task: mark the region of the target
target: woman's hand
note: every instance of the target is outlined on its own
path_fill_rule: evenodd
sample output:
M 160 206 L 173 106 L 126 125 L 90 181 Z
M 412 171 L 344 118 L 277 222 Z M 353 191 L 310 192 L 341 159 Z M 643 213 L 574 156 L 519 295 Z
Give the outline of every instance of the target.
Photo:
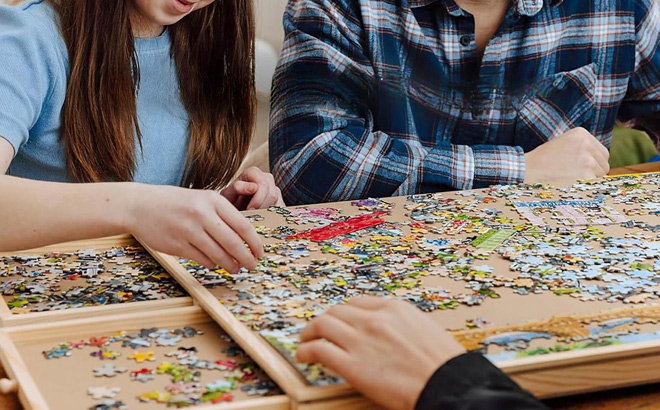
M 251 223 L 224 197 L 214 190 L 195 190 L 165 186 L 153 186 L 136 184 L 124 224 L 128 231 L 159 251 L 193 260 L 208 268 L 219 266 L 234 274 L 241 266 L 251 269 L 256 268 L 258 258 L 264 255 L 263 244 Z
M 280 190 L 275 184 L 273 176 L 269 173 L 266 173 L 255 167 L 251 167 L 241 174 L 237 180 L 236 180 L 221 192 L 238 210 L 247 210 L 264 209 L 273 206 L 285 206 Z
M 357 390 L 381 406 L 392 409 L 413 409 L 423 389 L 436 369 L 453 358 L 465 353 L 465 349 L 448 333 L 421 311 L 409 303 L 383 298 L 365 297 L 351 300 L 345 305 L 337 305 L 321 316 L 313 320 L 301 333 L 301 343 L 297 348 L 296 359 L 300 362 L 321 364 L 340 375 Z

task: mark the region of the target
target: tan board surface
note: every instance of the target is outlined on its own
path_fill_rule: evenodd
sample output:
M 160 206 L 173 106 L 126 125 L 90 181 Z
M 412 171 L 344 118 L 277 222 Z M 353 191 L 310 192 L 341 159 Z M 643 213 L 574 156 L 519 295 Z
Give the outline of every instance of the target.
M 154 374 L 154 380 L 145 383 L 131 380 L 130 372 L 145 368 L 154 369 L 163 362 L 176 362 L 176 358 L 165 356 L 179 347 L 195 347 L 198 351 L 197 356 L 203 360 L 234 360 L 239 364 L 250 360 L 245 357 L 228 355 L 226 349 L 233 346 L 223 339 L 225 334 L 211 319 L 198 308 L 188 307 L 160 313 L 131 314 L 121 315 L 101 321 L 90 319 L 76 320 L 54 325 L 34 325 L 0 331 L 0 341 L 3 345 L 3 365 L 11 377 L 20 382 L 20 399 L 27 409 L 56 409 L 87 408 L 100 402 L 87 393 L 88 387 L 120 387 L 121 391 L 115 396 L 133 409 L 165 409 L 168 405 L 154 402 L 141 403 L 136 396 L 156 390 L 166 392 L 165 387 L 171 384 L 170 374 Z M 144 328 L 174 329 L 192 326 L 199 330 L 203 330 L 205 334 L 183 339 L 175 346 L 158 346 L 154 343 L 149 347 L 136 349 L 141 352 L 154 351 L 156 361 L 139 363 L 127 357 L 136 350 L 128 347 L 122 348 L 120 342 L 111 343 L 106 347 L 122 355 L 114 360 L 102 360 L 89 355 L 98 349 L 91 346 L 72 349 L 69 357 L 45 359 L 42 352 L 57 346 L 60 342 L 86 340 L 92 337 L 110 336 L 120 331 L 137 332 Z M 289 408 L 289 400 L 275 389 L 266 397 L 250 396 L 238 388 L 230 391 L 234 400 L 212 408 L 256 409 L 265 407 L 284 410 Z M 124 367 L 129 370 L 112 377 L 94 377 L 94 369 L 107 364 Z M 199 383 L 203 386 L 216 380 L 226 380 L 225 376 L 231 371 L 216 370 L 202 370 Z

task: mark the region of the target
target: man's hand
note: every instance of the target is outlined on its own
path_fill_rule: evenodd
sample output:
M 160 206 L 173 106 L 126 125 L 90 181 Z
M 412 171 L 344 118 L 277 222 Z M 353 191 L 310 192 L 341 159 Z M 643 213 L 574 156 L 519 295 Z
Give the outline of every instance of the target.
M 437 369 L 451 359 L 465 353 L 465 349 L 448 333 L 428 316 L 409 303 L 385 298 L 365 297 L 350 300 L 346 305 L 337 305 L 321 316 L 313 320 L 300 334 L 301 343 L 297 348 L 296 358 L 299 362 L 320 364 L 339 374 L 358 391 L 387 409 L 412 409 L 426 384 Z
M 524 183 L 566 183 L 573 182 L 579 179 L 591 179 L 605 176 L 609 171 L 609 151 L 596 138 L 583 128 L 576 128 L 556 138 L 551 140 L 538 147 L 525 155 L 526 169 Z
M 237 179 L 220 193 L 228 200 L 239 210 L 249 210 L 264 209 L 273 206 L 285 206 L 280 190 L 275 184 L 273 176 L 269 173 L 265 173 L 256 167 L 251 167 L 241 174 Z

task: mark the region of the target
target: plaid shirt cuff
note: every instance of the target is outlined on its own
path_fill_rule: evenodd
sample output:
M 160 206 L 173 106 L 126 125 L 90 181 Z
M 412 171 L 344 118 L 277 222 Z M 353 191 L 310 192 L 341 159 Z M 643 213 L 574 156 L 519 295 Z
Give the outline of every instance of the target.
M 523 182 L 525 173 L 524 151 L 519 147 L 484 145 L 477 146 L 457 145 L 452 145 L 449 149 L 445 147 L 433 149 L 424 159 L 422 169 L 422 179 L 420 183 L 420 192 L 432 192 L 437 191 L 443 186 L 450 186 L 455 189 L 462 190 L 485 187 L 496 184 L 515 184 Z
M 491 185 L 502 184 L 516 184 L 523 183 L 526 169 L 523 148 L 515 146 L 475 146 L 471 148 L 474 161 L 474 179 L 471 188 L 483 188 Z

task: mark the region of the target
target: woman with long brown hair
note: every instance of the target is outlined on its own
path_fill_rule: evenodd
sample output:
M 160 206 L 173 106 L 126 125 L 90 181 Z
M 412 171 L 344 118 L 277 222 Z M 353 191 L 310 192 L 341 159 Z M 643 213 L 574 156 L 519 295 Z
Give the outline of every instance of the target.
M 238 209 L 253 209 L 284 204 L 271 176 L 252 167 L 230 183 L 245 156 L 254 127 L 255 96 L 254 85 L 254 20 L 251 0 L 31 0 L 17 7 L 0 6 L 0 175 L 0 202 L 0 251 L 23 249 L 57 242 L 125 233 L 132 233 L 160 251 L 190 258 L 210 267 L 218 265 L 235 272 L 241 265 L 252 269 L 263 252 L 260 238 Z

